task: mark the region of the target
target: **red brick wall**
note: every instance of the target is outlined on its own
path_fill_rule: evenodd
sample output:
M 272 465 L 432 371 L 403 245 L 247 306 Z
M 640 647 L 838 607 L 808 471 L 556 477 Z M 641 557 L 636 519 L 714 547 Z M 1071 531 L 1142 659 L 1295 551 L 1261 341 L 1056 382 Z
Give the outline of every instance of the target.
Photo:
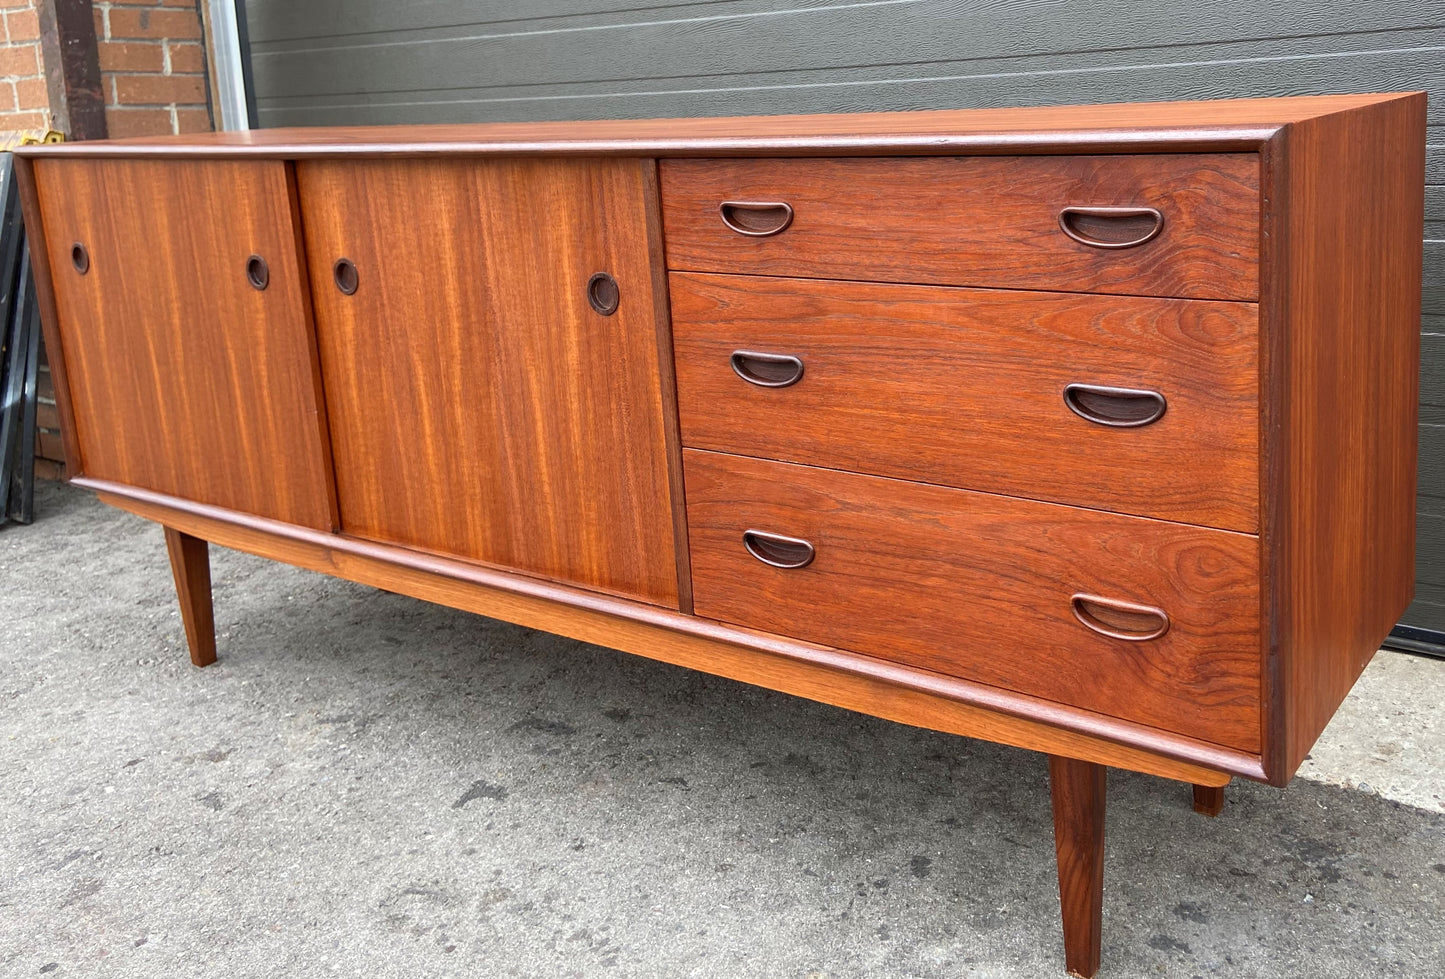
M 0 0 L 0 135 L 22 131 L 37 131 L 42 133 L 50 127 L 48 96 L 41 60 L 39 37 L 39 22 L 34 0 Z
M 106 103 L 106 124 L 110 138 L 205 131 L 213 129 L 208 102 L 207 79 L 201 20 L 195 0 L 97 0 L 94 5 L 96 35 Z
M 113 138 L 131 136 L 204 131 L 212 128 L 202 26 L 197 0 L 96 0 L 92 3 L 108 133 Z M 43 133 L 53 126 L 44 71 L 37 4 L 49 0 L 0 0 L 0 145 L 22 132 Z

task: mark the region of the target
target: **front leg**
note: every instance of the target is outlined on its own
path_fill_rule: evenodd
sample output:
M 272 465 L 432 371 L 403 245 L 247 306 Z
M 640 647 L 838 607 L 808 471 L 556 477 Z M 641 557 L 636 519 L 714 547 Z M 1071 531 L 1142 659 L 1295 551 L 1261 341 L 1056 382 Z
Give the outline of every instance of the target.
M 1050 754 L 1049 764 L 1066 967 L 1068 973 L 1088 979 L 1094 976 L 1100 966 L 1102 925 L 1104 830 L 1105 822 L 1106 768 L 1102 765 Z
M 1195 812 L 1211 817 L 1218 817 L 1222 811 L 1225 799 L 1225 786 L 1210 786 L 1195 784 L 1193 788 L 1193 808 Z
M 216 661 L 216 649 L 208 550 L 208 542 L 165 526 L 165 537 L 192 663 L 200 668 Z

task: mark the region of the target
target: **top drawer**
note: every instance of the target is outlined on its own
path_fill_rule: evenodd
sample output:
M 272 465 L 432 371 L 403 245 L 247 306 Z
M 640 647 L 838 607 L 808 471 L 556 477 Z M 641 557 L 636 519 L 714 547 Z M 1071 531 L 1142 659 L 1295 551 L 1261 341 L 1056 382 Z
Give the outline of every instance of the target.
M 1256 154 L 1174 154 L 1164 155 L 716 160 L 665 159 L 660 163 L 668 268 L 678 270 L 1252 301 L 1258 294 L 1259 162 Z

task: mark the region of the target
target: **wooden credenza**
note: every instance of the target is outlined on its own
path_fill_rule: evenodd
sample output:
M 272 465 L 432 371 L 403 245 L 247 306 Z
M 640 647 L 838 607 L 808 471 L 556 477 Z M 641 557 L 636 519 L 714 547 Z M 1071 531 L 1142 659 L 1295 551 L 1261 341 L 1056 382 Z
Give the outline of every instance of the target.
M 23 148 L 18 163 L 71 473 L 108 502 L 164 524 L 194 663 L 214 660 L 207 542 L 899 721 L 1049 753 L 1068 969 L 1092 976 L 1099 960 L 1105 765 L 1192 782 L 1197 809 L 1217 813 L 1231 775 L 1285 784 L 1412 595 L 1425 96 L 1405 95 L 806 117 L 275 131 Z

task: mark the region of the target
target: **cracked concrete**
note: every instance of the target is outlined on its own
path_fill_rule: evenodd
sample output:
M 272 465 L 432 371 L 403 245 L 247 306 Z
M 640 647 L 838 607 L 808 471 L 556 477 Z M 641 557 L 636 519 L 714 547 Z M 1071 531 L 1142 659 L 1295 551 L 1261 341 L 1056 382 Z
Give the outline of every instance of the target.
M 221 661 L 204 671 L 189 666 L 159 530 L 68 487 L 44 486 L 37 525 L 0 529 L 4 613 L 0 673 L 0 975 L 258 977 L 305 970 L 308 975 L 868 979 L 1063 975 L 1045 764 L 1042 756 L 880 721 L 213 548 Z M 1284 791 L 1236 781 L 1219 820 L 1192 814 L 1187 786 L 1131 773 L 1111 772 L 1103 976 L 1434 976 L 1445 974 L 1445 824 L 1440 693 L 1445 663 L 1381 653 L 1298 779 Z

